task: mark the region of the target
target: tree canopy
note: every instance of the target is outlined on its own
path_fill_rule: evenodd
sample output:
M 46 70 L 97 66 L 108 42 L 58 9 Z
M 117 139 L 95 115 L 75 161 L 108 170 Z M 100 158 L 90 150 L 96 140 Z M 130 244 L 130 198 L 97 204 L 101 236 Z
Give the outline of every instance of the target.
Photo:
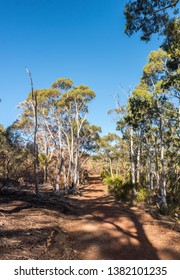
M 154 1 L 149 0 L 143 1 L 137 0 L 135 1 L 129 1 L 125 6 L 125 11 L 124 11 L 126 19 L 125 33 L 129 36 L 133 35 L 134 33 L 141 32 L 140 39 L 148 42 L 151 38 L 152 34 L 157 33 L 161 36 L 163 36 L 163 42 L 161 48 L 168 54 L 166 66 L 166 77 L 163 82 L 163 87 L 167 89 L 173 87 L 173 91 L 179 91 L 180 87 L 180 38 L 179 34 L 180 26 L 180 18 L 178 15 L 178 4 L 179 0 L 152 0 Z
M 126 20 L 125 33 L 130 36 L 135 33 L 139 31 L 141 32 L 141 39 L 145 41 L 150 41 L 151 35 L 155 33 L 159 33 L 160 35 L 164 34 L 165 30 L 166 30 L 170 23 L 172 18 L 172 14 L 175 15 L 178 13 L 177 5 L 180 0 L 143 0 L 145 1 L 137 0 L 135 1 L 129 0 L 125 7 L 125 14 Z

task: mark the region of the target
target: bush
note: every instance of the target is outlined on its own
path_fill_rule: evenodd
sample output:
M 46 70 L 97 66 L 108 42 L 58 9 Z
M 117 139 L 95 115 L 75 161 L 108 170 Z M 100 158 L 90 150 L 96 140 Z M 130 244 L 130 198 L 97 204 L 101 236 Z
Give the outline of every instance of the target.
M 101 172 L 101 176 L 103 179 L 107 178 L 111 178 L 110 175 L 110 171 L 104 170 Z
M 147 189 L 140 187 L 139 186 L 135 199 L 135 201 L 138 202 L 146 201 L 146 200 L 148 196 L 148 194 Z
M 119 199 L 125 200 L 129 200 L 132 196 L 133 187 L 131 183 L 127 182 L 128 183 L 123 183 L 123 177 L 121 176 L 117 176 L 113 178 L 112 177 L 108 177 L 104 179 L 104 183 L 108 186 L 109 193 L 110 192 L 115 195 L 116 198 Z
M 124 184 L 124 180 L 122 176 L 117 176 L 113 178 L 112 177 L 108 177 L 103 180 L 103 181 L 108 187 L 109 192 L 113 194 L 118 200 L 120 199 L 124 201 L 134 201 L 135 203 L 138 202 L 146 201 L 148 197 L 148 193 L 147 189 L 146 189 L 141 186 L 137 184 L 133 186 L 131 182 L 125 182 Z M 136 191 L 136 194 L 134 194 L 133 189 L 137 190 Z

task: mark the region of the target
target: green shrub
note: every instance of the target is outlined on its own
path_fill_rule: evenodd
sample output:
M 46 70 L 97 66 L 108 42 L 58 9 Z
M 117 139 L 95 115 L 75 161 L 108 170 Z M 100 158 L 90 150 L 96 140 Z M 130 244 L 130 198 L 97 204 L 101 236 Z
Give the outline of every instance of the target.
M 112 181 L 113 177 L 112 179 L 109 175 L 109 177 L 105 177 L 103 180 L 104 184 L 105 184 L 109 187 L 108 188 L 112 185 Z
M 135 201 L 138 202 L 146 201 L 146 200 L 148 196 L 148 194 L 147 189 L 140 187 L 139 187 L 137 191 L 136 198 L 135 196 Z
M 104 180 L 104 178 L 109 178 L 110 176 L 110 171 L 104 170 L 101 172 L 101 176 Z
M 148 190 L 140 185 L 136 184 L 133 186 L 131 182 L 125 182 L 124 184 L 124 180 L 122 176 L 117 176 L 113 178 L 111 177 L 107 177 L 103 180 L 104 182 L 108 187 L 109 192 L 113 194 L 118 200 L 120 199 L 124 201 L 133 201 L 136 203 L 144 201 L 146 201 L 148 197 Z M 134 194 L 133 189 L 137 190 L 136 191 L 136 194 Z
M 109 193 L 110 192 L 115 195 L 116 198 L 118 199 L 127 200 L 131 199 L 132 195 L 133 188 L 131 183 L 128 182 L 126 183 L 123 182 L 123 177 L 121 176 L 117 176 L 113 178 L 112 177 L 108 177 L 104 179 L 104 183 L 108 186 Z

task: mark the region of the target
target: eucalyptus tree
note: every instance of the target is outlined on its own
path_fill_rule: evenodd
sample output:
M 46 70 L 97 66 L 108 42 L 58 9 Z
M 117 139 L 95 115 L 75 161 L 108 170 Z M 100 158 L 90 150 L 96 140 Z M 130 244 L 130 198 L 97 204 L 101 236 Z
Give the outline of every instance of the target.
M 179 32 L 180 28 L 179 5 L 179 0 L 148 0 L 144 1 L 134 0 L 128 0 L 124 12 L 126 19 L 125 32 L 128 36 L 132 36 L 134 33 L 141 32 L 140 40 L 149 41 L 151 38 L 152 34 L 156 33 L 161 36 L 163 36 L 163 42 L 161 46 L 163 50 L 167 52 L 169 56 L 168 62 L 167 64 L 168 72 L 164 81 L 164 87 L 172 87 L 175 89 L 179 90 L 180 72 L 179 64 L 180 52 L 180 39 Z
M 169 117 L 170 117 L 172 121 L 172 116 L 169 116 L 169 110 L 171 115 L 173 107 L 169 100 L 170 94 L 169 90 L 163 90 L 163 82 L 166 77 L 168 73 L 167 66 L 168 54 L 160 49 L 157 51 L 151 52 L 149 56 L 149 60 L 145 67 L 143 73 L 143 78 L 147 84 L 151 93 L 153 93 L 156 103 L 156 113 L 155 111 L 159 132 L 161 160 L 161 188 L 160 186 L 161 194 L 161 199 L 160 204 L 163 207 L 167 207 L 166 196 L 167 183 L 166 181 L 165 160 L 164 158 L 166 146 L 165 139 L 166 132 L 168 128 L 167 125 Z M 174 119 L 173 122 L 177 122 Z
M 80 133 L 80 152 L 79 156 L 80 160 L 79 161 L 80 166 L 80 170 L 83 171 L 83 167 L 85 166 L 87 162 L 91 157 L 91 156 L 95 154 L 99 151 L 100 145 L 100 137 L 99 133 L 102 132 L 101 129 L 101 127 L 94 125 L 90 125 L 88 121 L 86 119 L 85 121 L 82 128 L 82 129 Z
M 129 0 L 125 6 L 125 11 L 126 23 L 125 30 L 126 34 L 130 36 L 136 32 L 141 31 L 142 35 L 141 36 L 141 40 L 148 41 L 150 40 L 152 34 L 157 33 L 161 35 L 166 31 L 173 17 L 175 17 L 178 13 L 178 4 L 179 0 L 148 0 L 144 1 L 136 0 L 133 1 Z
M 56 159 L 56 164 L 57 164 L 59 156 L 59 150 L 61 150 L 61 140 L 57 136 L 58 124 L 55 119 L 54 116 L 56 109 L 55 105 L 56 101 L 60 98 L 60 94 L 58 90 L 50 88 L 46 88 L 48 89 L 39 90 L 37 91 L 38 101 L 38 118 L 39 122 L 38 131 L 38 141 L 40 149 L 40 153 L 39 155 L 40 161 L 44 166 L 44 178 L 46 182 L 48 178 L 48 167 L 53 157 L 57 158 Z M 57 156 L 54 155 L 57 154 Z
M 168 74 L 165 80 L 164 85 L 165 88 L 172 88 L 176 90 L 175 95 L 177 94 L 177 98 L 180 98 L 179 96 L 180 84 L 180 37 L 179 33 L 180 27 L 180 17 L 176 17 L 178 18 L 174 18 L 169 24 L 168 27 L 165 31 L 165 38 L 162 45 L 162 49 L 167 52 L 168 56 L 167 66 L 168 70 Z
M 133 94 L 129 102 L 129 114 L 126 118 L 126 121 L 134 124 L 141 133 L 144 146 L 147 150 L 149 165 L 149 184 L 151 188 L 153 185 L 153 180 L 152 176 L 153 170 L 153 155 L 155 155 L 156 176 L 157 184 L 160 185 L 161 196 L 160 207 L 165 209 L 167 206 L 166 196 L 167 188 L 167 167 L 166 169 L 167 159 L 165 162 L 165 155 L 167 155 L 167 137 L 170 132 L 171 128 L 169 125 L 171 122 L 171 126 L 176 126 L 177 122 L 177 109 L 171 101 L 170 99 L 171 95 L 169 90 L 163 88 L 163 83 L 168 71 L 167 68 L 168 54 L 161 49 L 160 50 L 151 52 L 149 56 L 148 61 L 143 70 L 143 75 L 140 83 L 133 92 Z M 159 166 L 158 144 L 160 151 L 160 169 Z M 159 170 L 161 175 L 159 180 Z
M 128 174 L 129 165 L 128 160 L 128 154 L 126 142 L 121 137 L 114 133 L 108 133 L 108 134 L 100 138 L 99 144 L 99 148 L 97 154 L 98 154 L 98 158 L 102 160 L 103 164 L 103 173 L 106 175 L 104 176 L 108 175 L 112 178 L 116 177 L 120 175 L 124 181 L 129 177 Z
M 63 78 L 59 78 L 52 84 L 52 88 L 34 91 L 37 97 L 38 111 L 38 122 L 37 141 L 39 148 L 39 157 L 40 161 L 44 166 L 44 178 L 47 180 L 48 166 L 52 166 L 52 161 L 54 161 L 55 175 L 54 186 L 56 193 L 60 193 L 60 179 L 64 178 L 64 185 L 66 188 L 69 184 L 73 185 L 74 190 L 78 187 L 79 181 L 79 174 L 81 166 L 81 159 L 85 150 L 92 149 L 94 141 L 98 134 L 99 128 L 95 126 L 90 126 L 86 120 L 88 112 L 88 103 L 95 97 L 95 93 L 87 86 L 82 85 L 74 87 L 72 79 Z M 27 99 L 19 105 L 23 111 L 22 112 L 21 117 L 17 125 L 21 128 L 26 135 L 26 138 L 31 139 L 33 132 L 33 113 L 31 109 L 32 103 L 30 94 Z M 89 148 L 87 141 L 89 138 Z
M 61 97 L 56 104 L 57 108 L 63 108 L 61 118 L 63 122 L 62 129 L 61 128 L 66 144 L 67 150 L 69 154 L 69 161 L 68 174 L 71 178 L 71 182 L 75 191 L 78 187 L 80 166 L 80 134 L 82 130 L 87 117 L 88 111 L 88 103 L 95 97 L 95 93 L 87 86 L 82 85 L 78 86 L 74 86 L 70 83 L 67 91 L 65 86 L 65 89 Z M 63 79 L 59 79 L 51 86 L 54 88 L 61 89 L 61 87 L 64 87 L 64 83 Z
M 145 91 L 145 88 L 144 91 L 142 85 L 139 85 L 128 100 L 127 113 L 124 118 L 125 123 L 130 126 L 131 126 L 133 131 L 134 131 L 135 139 L 134 141 L 136 145 L 135 153 L 136 155 L 135 166 L 136 164 L 136 183 L 140 183 L 140 177 L 141 163 L 141 159 L 142 145 L 147 148 L 146 149 L 147 154 L 148 152 L 150 175 L 151 173 L 152 175 L 151 155 L 149 141 L 149 136 L 148 132 L 151 127 L 151 117 L 150 117 L 152 113 L 152 96 Z M 150 185 L 152 189 L 152 179 L 151 174 L 150 176 L 149 181 L 150 181 L 149 185 Z
M 110 112 L 116 114 L 117 124 L 117 129 L 121 130 L 124 140 L 128 143 L 129 147 L 131 175 L 131 181 L 134 186 L 138 183 L 147 186 L 149 190 L 155 188 L 160 190 L 161 198 L 159 205 L 161 209 L 167 209 L 167 188 L 169 188 L 169 183 L 172 187 L 172 179 L 174 175 L 174 181 L 177 187 L 178 172 L 177 169 L 177 155 L 176 160 L 172 160 L 172 155 L 178 152 L 178 110 L 177 105 L 172 98 L 175 91 L 175 88 L 165 87 L 164 85 L 168 75 L 169 75 L 169 65 L 171 58 L 169 54 L 161 49 L 150 53 L 147 63 L 144 68 L 140 82 L 128 97 L 128 102 L 126 106 L 120 105 Z
M 135 150 L 134 139 L 135 137 L 133 128 L 131 124 L 129 122 L 129 124 L 125 121 L 125 117 L 127 114 L 127 105 L 120 105 L 118 100 L 115 109 L 109 111 L 108 113 L 110 114 L 114 114 L 117 121 L 117 125 L 116 129 L 121 131 L 121 134 L 122 132 L 124 138 L 128 143 L 129 148 L 128 149 L 129 153 L 130 163 L 131 182 L 134 187 L 134 192 L 136 192 L 135 188 L 136 178 L 136 173 L 135 154 Z M 120 89 L 124 92 L 128 99 L 128 101 L 131 95 L 130 93 L 127 94 L 122 88 Z
M 53 140 L 52 133 L 49 128 L 49 124 L 48 121 L 50 117 L 50 113 L 49 113 L 52 108 L 50 105 L 56 99 L 58 94 L 57 90 L 49 89 L 45 89 L 41 90 L 34 90 L 34 94 L 36 95 L 37 109 L 37 121 L 36 144 L 39 150 L 38 157 L 38 162 L 40 159 L 40 162 L 44 161 L 45 168 L 44 169 L 45 173 L 47 170 L 47 166 L 49 154 L 52 153 L 53 149 L 52 144 Z M 33 142 L 34 128 L 34 114 L 31 93 L 30 93 L 25 101 L 20 103 L 18 107 L 21 108 L 22 112 L 19 119 L 16 124 L 16 128 L 20 130 L 23 134 L 27 142 Z M 43 176 L 47 178 L 47 175 Z

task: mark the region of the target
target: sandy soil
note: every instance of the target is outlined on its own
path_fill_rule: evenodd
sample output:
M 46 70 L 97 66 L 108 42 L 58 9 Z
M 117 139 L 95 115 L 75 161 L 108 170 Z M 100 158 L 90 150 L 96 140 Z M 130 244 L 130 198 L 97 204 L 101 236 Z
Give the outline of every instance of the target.
M 138 207 L 132 207 L 116 201 L 112 196 L 108 194 L 107 189 L 102 183 L 98 176 L 92 176 L 89 180 L 89 185 L 81 187 L 79 195 L 61 199 L 56 198 L 52 195 L 52 191 L 48 188 L 42 189 L 42 197 L 38 205 L 31 191 L 24 190 L 17 194 L 1 194 L 0 199 L 0 259 L 82 259 L 86 260 L 95 259 L 107 260 L 114 259 L 118 260 L 129 259 L 143 259 L 147 260 L 156 259 L 167 259 L 171 260 L 180 259 L 180 234 L 178 224 L 154 220 L 149 213 L 142 208 Z

